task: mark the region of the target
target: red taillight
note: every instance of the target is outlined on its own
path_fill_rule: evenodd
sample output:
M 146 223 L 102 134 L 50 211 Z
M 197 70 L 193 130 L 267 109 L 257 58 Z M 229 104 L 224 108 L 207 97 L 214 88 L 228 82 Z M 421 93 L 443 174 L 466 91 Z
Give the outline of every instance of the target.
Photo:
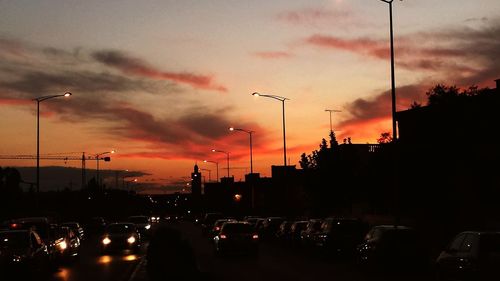
M 215 227 L 215 231 L 219 231 L 220 229 L 220 227 Z
M 218 237 L 220 237 L 220 239 L 225 239 L 228 237 L 226 235 L 222 234 Z
M 255 233 L 252 237 L 252 239 L 257 239 L 260 237 L 256 234 Z
M 11 223 L 11 228 L 16 228 L 19 226 L 15 223 L 13 223 L 12 225 Z

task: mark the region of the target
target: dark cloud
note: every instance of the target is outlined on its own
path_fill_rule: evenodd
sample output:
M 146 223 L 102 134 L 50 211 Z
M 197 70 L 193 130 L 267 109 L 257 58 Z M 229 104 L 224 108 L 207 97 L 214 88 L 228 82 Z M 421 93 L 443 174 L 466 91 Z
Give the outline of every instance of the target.
M 145 61 L 131 57 L 122 52 L 114 50 L 108 50 L 106 51 L 98 51 L 93 53 L 92 56 L 95 60 L 108 66 L 114 67 L 127 74 L 131 74 L 154 79 L 166 80 L 189 85 L 195 88 L 202 89 L 214 90 L 223 92 L 227 92 L 226 87 L 214 83 L 212 76 L 206 75 L 201 75 L 187 72 L 181 73 L 176 72 L 162 71 L 149 65 Z
M 152 83 L 148 83 L 144 81 L 131 79 L 124 76 L 116 75 L 106 72 L 76 71 L 68 70 L 52 73 L 48 70 L 17 70 L 17 74 L 18 78 L 15 80 L 9 79 L 9 81 L 0 81 L 0 89 L 30 94 L 33 96 L 37 96 L 45 94 L 63 92 L 68 91 L 90 93 L 119 92 L 136 91 L 149 92 L 153 92 L 154 87 Z

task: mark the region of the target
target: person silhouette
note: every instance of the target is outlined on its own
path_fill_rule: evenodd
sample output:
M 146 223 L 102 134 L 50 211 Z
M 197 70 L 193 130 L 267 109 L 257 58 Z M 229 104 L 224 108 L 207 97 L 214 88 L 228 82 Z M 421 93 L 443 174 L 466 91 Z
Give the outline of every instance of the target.
M 348 142 L 348 144 L 352 144 L 351 139 L 349 136 L 347 140 Z

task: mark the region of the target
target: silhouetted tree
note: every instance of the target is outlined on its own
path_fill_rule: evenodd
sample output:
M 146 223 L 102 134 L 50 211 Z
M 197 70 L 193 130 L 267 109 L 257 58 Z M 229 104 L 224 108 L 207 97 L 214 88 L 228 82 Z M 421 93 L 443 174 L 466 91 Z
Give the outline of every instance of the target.
M 394 140 L 389 132 L 383 132 L 379 138 L 377 140 L 378 143 L 381 144 L 387 144 L 392 142 Z

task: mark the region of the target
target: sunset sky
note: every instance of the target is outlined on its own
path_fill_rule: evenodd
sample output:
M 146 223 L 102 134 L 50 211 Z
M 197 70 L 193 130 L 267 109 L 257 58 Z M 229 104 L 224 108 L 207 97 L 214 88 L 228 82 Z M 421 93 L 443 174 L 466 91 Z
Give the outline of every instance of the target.
M 286 108 L 287 147 L 290 164 L 297 165 L 302 152 L 310 153 L 329 132 L 329 116 L 325 109 L 342 110 L 332 116 L 339 140 L 350 136 L 354 143 L 375 143 L 380 133 L 391 131 L 390 106 L 389 4 L 377 0 L 275 0 L 271 1 L 203 0 L 108 0 L 0 0 L 0 155 L 23 154 L 36 155 L 36 106 L 35 97 L 72 92 L 74 96 L 41 102 L 40 154 L 85 152 L 89 155 L 116 149 L 111 162 L 101 164 L 101 169 L 141 171 L 148 174 L 139 180 L 151 186 L 149 191 L 174 191 L 185 186 L 195 162 L 205 169 L 211 169 L 215 179 L 215 165 L 201 162 L 205 159 L 219 162 L 221 176 L 225 173 L 225 154 L 211 152 L 212 148 L 230 152 L 231 175 L 238 181 L 249 171 L 248 135 L 240 132 L 229 132 L 228 127 L 233 126 L 254 131 L 254 171 L 270 177 L 272 165 L 283 165 L 281 103 L 275 100 L 250 96 L 253 91 L 287 97 Z M 494 79 L 500 78 L 500 0 L 406 0 L 394 2 L 394 17 L 397 101 L 398 110 L 406 110 L 413 101 L 425 102 L 425 92 L 437 82 L 465 87 L 473 84 L 485 87 L 494 87 Z M 36 166 L 35 160 L 0 160 L 0 166 Z M 43 166 L 81 167 L 79 162 L 42 161 Z M 87 162 L 87 168 L 95 169 L 95 162 Z

